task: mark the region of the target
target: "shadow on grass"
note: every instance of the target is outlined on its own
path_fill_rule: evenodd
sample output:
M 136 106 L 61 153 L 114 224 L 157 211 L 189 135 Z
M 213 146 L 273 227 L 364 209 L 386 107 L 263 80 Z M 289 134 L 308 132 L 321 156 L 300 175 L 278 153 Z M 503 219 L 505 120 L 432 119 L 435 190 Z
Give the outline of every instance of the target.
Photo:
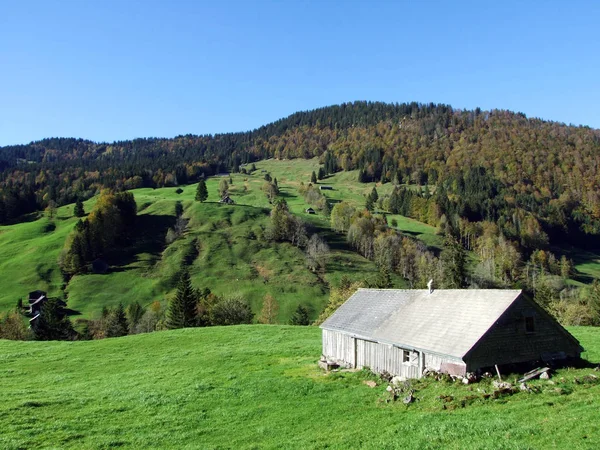
M 127 267 L 138 261 L 138 254 L 148 254 L 155 258 L 159 258 L 166 245 L 165 238 L 168 229 L 174 226 L 176 220 L 174 216 L 166 215 L 154 215 L 144 214 L 138 216 L 130 236 L 126 245 L 106 255 L 106 260 L 111 267 L 109 272 L 122 272 L 131 270 L 135 267 Z

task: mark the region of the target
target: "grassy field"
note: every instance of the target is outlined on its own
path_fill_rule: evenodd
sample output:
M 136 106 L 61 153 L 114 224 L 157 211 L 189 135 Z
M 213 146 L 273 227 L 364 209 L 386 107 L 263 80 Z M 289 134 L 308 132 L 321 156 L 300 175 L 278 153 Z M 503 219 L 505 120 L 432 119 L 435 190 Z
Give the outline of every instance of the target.
M 562 369 L 552 379 L 554 384 L 541 380 L 532 382 L 542 393 L 521 393 L 495 400 L 482 400 L 479 389 L 490 391 L 489 381 L 469 386 L 428 380 L 414 382 L 416 402 L 408 407 L 401 402 L 386 403 L 385 383 L 371 389 L 362 381 L 375 378 L 366 372 L 325 374 L 315 366 L 320 353 L 320 329 L 313 327 L 268 326 L 255 325 L 181 330 L 97 341 L 73 342 L 0 342 L 0 428 L 0 447 L 6 449 L 35 448 L 351 448 L 511 448 L 596 448 L 600 438 L 597 406 L 600 399 L 600 384 L 575 384 L 575 379 L 596 373 L 591 369 Z M 572 328 L 573 332 L 588 350 L 585 356 L 596 364 L 600 359 L 600 329 Z M 444 410 L 439 395 L 455 397 Z

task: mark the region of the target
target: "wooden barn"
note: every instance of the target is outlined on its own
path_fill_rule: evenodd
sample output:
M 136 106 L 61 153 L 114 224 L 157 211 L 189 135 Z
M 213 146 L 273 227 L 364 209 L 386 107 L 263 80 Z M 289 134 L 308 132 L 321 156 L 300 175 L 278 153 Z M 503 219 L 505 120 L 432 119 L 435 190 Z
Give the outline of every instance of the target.
M 583 350 L 578 341 L 538 305 L 523 295 L 520 290 L 402 290 L 360 289 L 321 325 L 324 358 L 345 367 L 361 368 L 366 367 L 378 373 L 387 372 L 393 375 L 408 378 L 419 378 L 426 369 L 461 375 L 499 366 L 578 358 Z

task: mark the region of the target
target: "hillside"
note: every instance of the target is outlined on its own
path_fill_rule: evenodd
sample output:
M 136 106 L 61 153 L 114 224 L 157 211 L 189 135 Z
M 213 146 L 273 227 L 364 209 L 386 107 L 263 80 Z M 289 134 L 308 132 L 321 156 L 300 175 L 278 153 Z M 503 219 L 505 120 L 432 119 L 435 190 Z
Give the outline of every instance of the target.
M 109 262 L 112 268 L 109 274 L 87 274 L 74 276 L 65 287 L 69 308 L 77 312 L 73 319 L 97 317 L 103 307 L 115 307 L 120 301 L 126 305 L 138 300 L 144 307 L 155 301 L 165 302 L 173 292 L 181 268 L 188 267 L 196 288 L 207 288 L 219 295 L 240 293 L 249 301 L 257 315 L 266 293 L 273 295 L 280 304 L 279 322 L 285 323 L 299 303 L 309 306 L 311 317 L 316 317 L 327 300 L 330 283 L 337 285 L 343 274 L 355 281 L 376 276 L 379 270 L 373 263 L 349 249 L 343 237 L 331 232 L 328 219 L 320 214 L 308 215 L 304 211 L 308 205 L 298 192 L 299 182 L 310 180 L 310 173 L 318 167 L 318 160 L 268 161 L 257 163 L 257 172 L 253 175 L 232 174 L 233 183 L 230 192 L 237 205 L 229 206 L 217 203 L 219 178 L 210 178 L 207 182 L 209 197 L 205 204 L 194 201 L 196 185 L 185 186 L 179 195 L 174 188 L 148 189 L 133 189 L 139 212 L 135 239 Z M 10 309 L 31 290 L 42 289 L 54 296 L 63 296 L 63 281 L 57 262 L 68 234 L 78 221 L 73 215 L 73 204 L 58 208 L 53 221 L 45 217 L 18 224 L 0 227 L 0 312 Z M 330 242 L 331 252 L 324 274 L 315 273 L 307 269 L 303 250 L 286 243 L 266 242 L 263 237 L 271 206 L 261 189 L 264 180 L 262 170 L 266 170 L 279 180 L 281 195 L 287 200 L 292 212 L 302 217 Z M 336 190 L 331 192 L 332 202 L 344 196 L 359 207 L 365 187 L 348 181 L 343 176 L 336 184 Z M 167 229 L 175 223 L 175 203 L 181 201 L 188 221 L 187 232 L 169 246 L 165 241 Z M 406 218 L 399 226 L 423 235 L 425 240 L 432 243 L 440 241 L 433 228 Z M 92 198 L 83 204 L 88 213 L 96 201 Z M 401 288 L 405 284 L 400 277 L 394 276 L 395 285 Z M 56 229 L 47 226 L 52 221 Z
M 87 342 L 0 342 L 1 365 L 0 446 L 7 449 L 46 447 L 75 448 L 171 448 L 175 447 L 230 448 L 495 448 L 595 448 L 600 436 L 597 414 L 600 384 L 576 384 L 574 379 L 597 373 L 591 369 L 561 370 L 553 378 L 554 385 L 542 380 L 532 382 L 542 393 L 521 393 L 495 400 L 465 400 L 478 393 L 477 388 L 489 389 L 485 382 L 471 386 L 431 381 L 415 382 L 417 402 L 407 407 L 402 402 L 386 403 L 385 383 L 371 390 L 362 380 L 377 379 L 365 372 L 324 375 L 316 366 L 320 353 L 320 329 L 311 327 L 267 326 L 256 325 L 172 331 Z M 589 351 L 583 356 L 596 363 L 600 360 L 600 332 L 591 328 L 572 328 L 573 333 Z M 443 410 L 439 395 L 457 398 Z
M 361 180 L 438 186 L 443 188 L 435 202 L 439 210 L 434 220 L 455 215 L 474 221 L 484 220 L 499 221 L 505 234 L 519 236 L 521 228 L 542 226 L 554 242 L 588 243 L 600 234 L 600 206 L 598 168 L 600 164 L 600 131 L 536 119 L 528 119 L 523 114 L 506 111 L 456 110 L 447 105 L 407 103 L 354 102 L 297 113 L 250 132 L 200 136 L 188 135 L 169 139 L 151 138 L 109 143 L 96 143 L 79 139 L 53 138 L 25 145 L 0 148 L 0 222 L 13 222 L 25 213 L 44 208 L 52 202 L 67 204 L 79 197 L 89 198 L 102 186 L 131 188 L 172 186 L 196 182 L 202 174 L 208 175 L 228 170 L 238 172 L 241 164 L 273 157 L 279 159 L 320 157 L 326 174 L 358 169 Z
M 256 171 L 251 174 L 232 174 L 230 193 L 237 205 L 230 206 L 217 204 L 219 177 L 207 179 L 209 197 L 206 203 L 195 202 L 196 184 L 183 186 L 180 195 L 175 187 L 154 189 L 144 188 L 132 190 L 139 210 L 135 238 L 109 261 L 113 269 L 107 274 L 76 275 L 65 286 L 57 262 L 67 236 L 76 224 L 72 204 L 57 208 L 54 218 L 31 216 L 29 221 L 0 228 L 0 313 L 9 310 L 32 289 L 43 289 L 53 296 L 68 296 L 68 306 L 77 313 L 72 318 L 96 318 L 103 307 L 114 307 L 121 301 L 125 306 L 137 300 L 145 307 L 154 301 L 165 302 L 173 294 L 178 272 L 185 267 L 189 268 L 193 283 L 198 288 L 207 288 L 219 295 L 240 294 L 250 302 L 255 313 L 259 314 L 265 294 L 272 294 L 280 305 L 278 321 L 285 324 L 299 303 L 309 306 L 312 319 L 318 315 L 328 298 L 330 285 L 337 286 L 344 274 L 352 280 L 374 279 L 380 271 L 376 265 L 349 247 L 344 236 L 331 230 L 330 219 L 319 212 L 315 215 L 306 214 L 305 210 L 309 205 L 300 193 L 301 183 L 307 184 L 313 171 L 317 171 L 320 165 L 317 159 L 270 160 L 255 162 Z M 278 179 L 281 197 L 287 201 L 290 211 L 304 220 L 328 241 L 332 250 L 323 273 L 314 273 L 306 267 L 304 251 L 288 243 L 270 242 L 262 238 L 269 219 L 270 203 L 262 190 L 265 172 Z M 331 203 L 345 201 L 357 208 L 364 206 L 364 199 L 376 185 L 381 198 L 393 191 L 393 184 L 357 183 L 358 170 L 339 172 L 322 181 L 334 189 L 324 192 Z M 407 236 L 415 237 L 437 253 L 443 246 L 443 238 L 435 227 L 401 215 L 387 214 L 387 221 Z M 574 259 L 575 276 L 569 283 L 578 285 L 598 277 L 600 270 L 600 256 L 594 251 L 565 247 L 560 249 Z M 190 221 L 182 237 L 168 246 L 165 239 L 168 228 L 174 226 L 176 202 L 182 202 L 185 217 Z M 407 287 L 407 281 L 393 272 L 392 280 L 395 287 Z M 90 212 L 96 201 L 95 196 L 84 203 L 85 211 Z M 476 265 L 478 256 L 469 252 L 470 266 Z

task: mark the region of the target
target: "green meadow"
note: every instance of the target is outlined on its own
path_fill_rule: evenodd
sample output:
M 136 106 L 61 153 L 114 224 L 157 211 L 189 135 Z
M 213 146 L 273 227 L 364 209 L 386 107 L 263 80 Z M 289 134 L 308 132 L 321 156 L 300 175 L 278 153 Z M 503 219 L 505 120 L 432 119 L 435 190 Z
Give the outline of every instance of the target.
M 131 242 L 109 261 L 112 270 L 107 274 L 87 274 L 75 276 L 65 286 L 57 263 L 66 238 L 76 223 L 72 205 L 59 208 L 53 220 L 41 215 L 28 222 L 0 228 L 0 310 L 9 310 L 32 289 L 43 289 L 53 296 L 67 296 L 69 308 L 78 313 L 73 318 L 95 318 L 104 306 L 112 307 L 121 302 L 126 305 L 136 300 L 145 306 L 155 301 L 165 303 L 174 290 L 178 275 L 183 267 L 189 268 L 195 287 L 209 289 L 219 295 L 241 294 L 249 300 L 255 312 L 259 313 L 264 295 L 271 294 L 280 304 L 279 321 L 285 323 L 300 303 L 308 307 L 312 317 L 316 317 L 327 300 L 330 284 L 337 284 L 344 274 L 355 281 L 376 276 L 377 270 L 374 264 L 349 249 L 341 236 L 331 232 L 327 218 L 305 214 L 304 200 L 297 192 L 300 176 L 292 178 L 283 167 L 278 170 L 268 167 L 273 176 L 278 178 L 281 194 L 288 202 L 292 211 L 301 216 L 312 226 L 312 232 L 323 234 L 331 245 L 331 253 L 324 273 L 314 273 L 307 268 L 303 251 L 287 243 L 266 242 L 263 238 L 269 220 L 270 204 L 261 189 L 264 182 L 264 173 L 259 169 L 252 175 L 233 174 L 230 194 L 237 204 L 231 206 L 218 203 L 218 185 L 220 178 L 214 177 L 207 180 L 209 195 L 207 202 L 201 203 L 194 200 L 197 185 L 182 186 L 183 192 L 178 194 L 177 188 L 137 189 L 133 191 L 138 207 L 138 222 Z M 169 246 L 165 241 L 167 230 L 175 224 L 175 204 L 179 201 L 184 206 L 184 218 L 189 220 L 185 233 Z M 95 198 L 85 203 L 85 211 L 91 211 Z M 394 278 L 398 286 L 405 285 L 400 278 Z M 299 161 L 300 170 L 305 162 Z
M 299 448 L 390 448 L 470 448 L 493 449 L 557 448 L 594 449 L 600 440 L 598 408 L 600 385 L 587 375 L 600 375 L 592 368 L 559 370 L 550 381 L 536 380 L 530 383 L 539 393 L 522 392 L 506 397 L 484 399 L 482 394 L 493 390 L 489 380 L 467 386 L 460 383 L 414 380 L 415 402 L 407 406 L 402 401 L 388 402 L 387 385 L 367 371 L 323 373 L 316 364 L 321 352 L 320 330 L 315 327 L 252 325 L 179 330 L 95 341 L 67 342 L 22 342 L 0 341 L 0 428 L 0 447 L 6 449 L 37 448 Z M 596 364 L 600 359 L 600 328 L 570 328 L 588 351 L 583 355 Z M 375 380 L 378 385 L 371 389 L 363 381 Z M 511 382 L 517 377 L 505 376 Z

